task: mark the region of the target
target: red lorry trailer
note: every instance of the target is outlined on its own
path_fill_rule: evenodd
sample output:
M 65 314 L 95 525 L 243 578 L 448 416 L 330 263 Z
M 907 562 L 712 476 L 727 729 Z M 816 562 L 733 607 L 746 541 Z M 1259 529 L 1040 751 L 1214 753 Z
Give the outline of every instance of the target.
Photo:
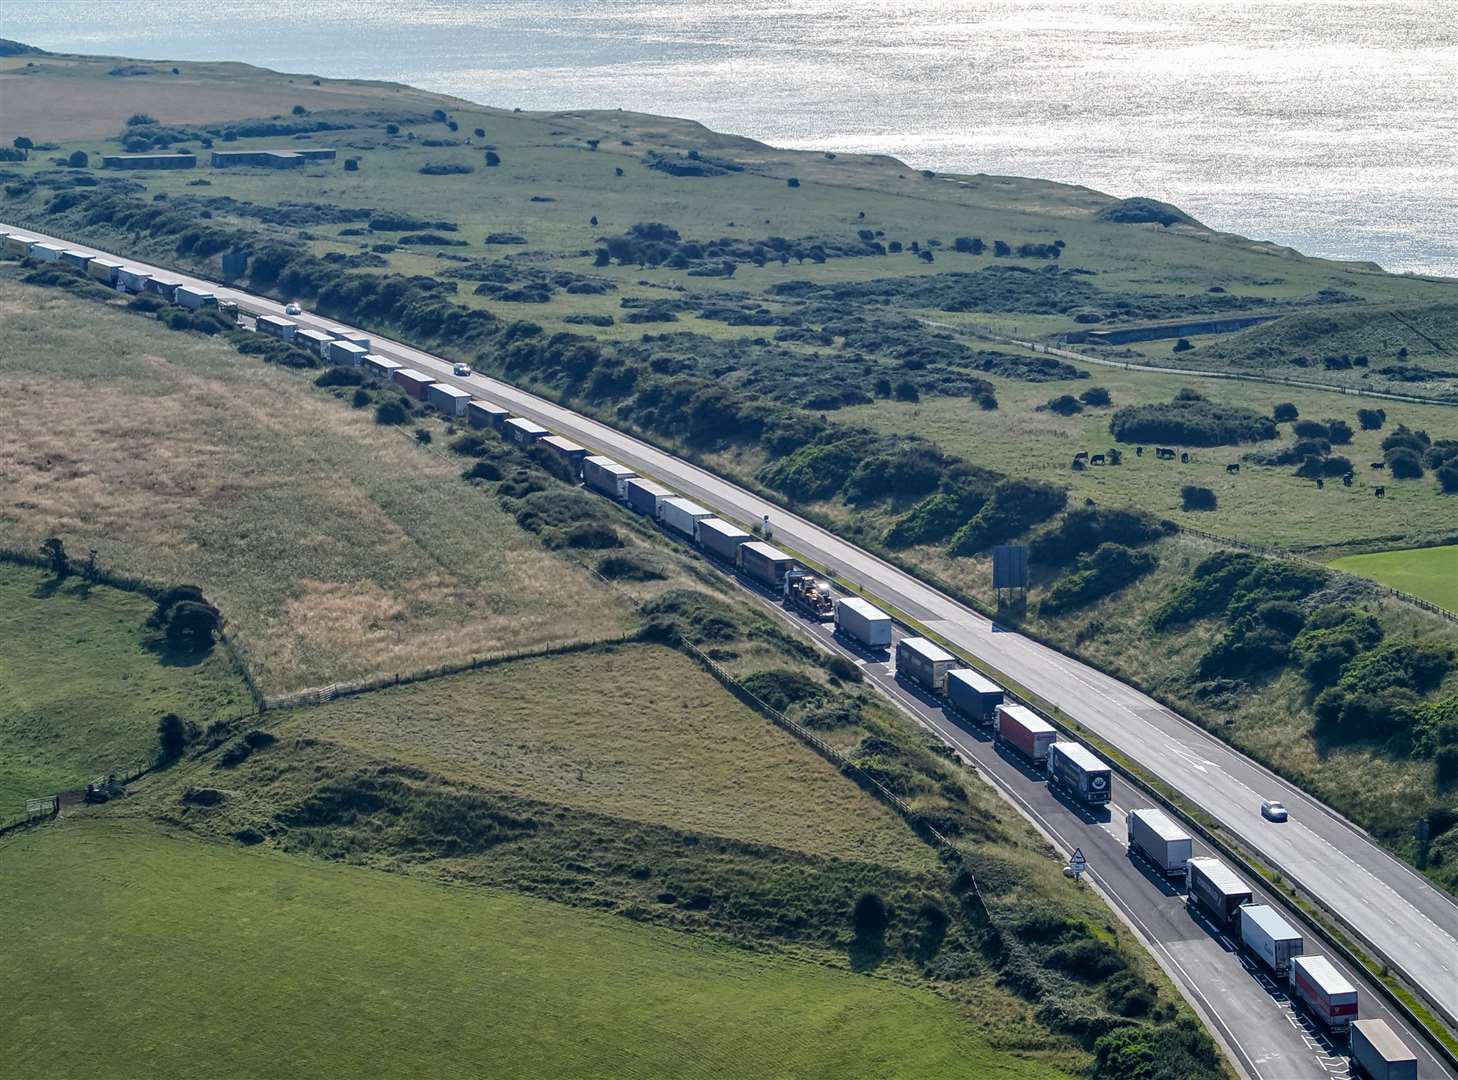
M 1004 704 L 997 706 L 996 740 L 999 744 L 1012 746 L 1036 765 L 1044 765 L 1047 761 L 1049 750 L 1056 740 L 1056 729 L 1025 706 Z
M 1314 1017 L 1334 1033 L 1347 1030 L 1358 1015 L 1358 991 L 1324 956 L 1296 956 L 1291 958 L 1289 982 L 1292 997 L 1304 1004 Z

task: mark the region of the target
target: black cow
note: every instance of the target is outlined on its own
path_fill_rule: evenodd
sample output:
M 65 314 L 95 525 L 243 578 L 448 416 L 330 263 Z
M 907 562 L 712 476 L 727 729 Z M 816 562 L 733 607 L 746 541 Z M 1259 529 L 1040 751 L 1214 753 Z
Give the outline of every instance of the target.
M 1385 486 L 1377 486 L 1374 490 L 1375 496 L 1379 498 L 1385 498 Z
M 1158 459 L 1167 460 L 1172 460 L 1175 456 L 1175 451 L 1170 448 L 1158 447 L 1156 450 L 1156 455 Z
M 1370 468 L 1374 470 L 1381 470 L 1385 469 L 1385 462 L 1380 461 L 1370 463 Z
M 1144 447 L 1142 445 L 1136 447 L 1136 456 L 1141 457 L 1144 451 Z
M 1315 481 L 1317 487 L 1320 489 L 1324 488 L 1324 479 L 1318 476 Z
M 1226 465 L 1226 472 L 1229 474 L 1239 473 L 1240 469 L 1239 463 L 1230 463 Z
M 1354 473 L 1348 472 L 1342 476 L 1342 481 L 1345 487 L 1349 487 L 1352 485 L 1354 477 Z
M 1105 455 L 1101 454 L 1094 454 L 1089 462 L 1093 465 L 1100 466 L 1105 464 Z
M 1075 461 L 1080 459 L 1087 460 L 1089 457 L 1089 451 L 1081 451 L 1075 454 Z

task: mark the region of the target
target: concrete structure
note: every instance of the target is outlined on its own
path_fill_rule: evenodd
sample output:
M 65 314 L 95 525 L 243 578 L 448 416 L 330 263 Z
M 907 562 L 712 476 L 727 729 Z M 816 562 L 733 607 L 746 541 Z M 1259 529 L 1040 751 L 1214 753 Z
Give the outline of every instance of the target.
M 437 382 L 429 385 L 426 400 L 430 406 L 453 418 L 463 416 L 471 399 L 470 393 L 454 386 Z
M 265 315 L 257 318 L 256 329 L 259 333 L 263 333 L 285 341 L 293 340 L 297 331 L 297 324 L 288 319 L 279 316 Z
M 549 449 L 571 469 L 574 477 L 578 475 L 582 461 L 587 455 L 587 450 L 578 444 L 561 436 L 549 435 L 540 440 L 541 444 Z
M 428 389 L 435 381 L 432 377 L 420 371 L 414 369 L 401 367 L 395 370 L 392 377 L 394 383 L 400 387 L 407 395 L 422 401 L 426 400 Z
M 61 260 L 64 264 L 78 268 L 85 269 L 91 260 L 90 256 L 84 252 L 68 249 L 61 252 Z
M 366 373 L 376 378 L 393 383 L 393 373 L 404 368 L 401 363 L 386 357 L 370 354 L 364 358 L 363 367 Z
M 329 343 L 329 361 L 333 364 L 342 366 L 359 367 L 363 362 L 365 356 L 369 355 L 367 348 L 350 341 L 345 341 L 334 339 Z
M 31 245 L 29 251 L 29 257 L 41 261 L 54 262 L 60 260 L 65 249 L 60 245 L 42 242 L 38 242 Z
M 636 472 L 604 456 L 594 455 L 583 458 L 582 471 L 584 484 L 589 487 L 613 498 L 626 499 L 626 483 L 636 477 Z
M 1069 343 L 1116 345 L 1142 341 L 1168 339 L 1200 335 L 1231 332 L 1277 319 L 1282 315 L 1234 315 L 1227 317 L 1219 317 L 1121 328 L 1070 332 L 1062 339 Z
M 335 339 L 322 331 L 311 328 L 301 328 L 296 331 L 293 339 L 295 343 L 307 349 L 322 359 L 328 359 L 330 345 Z
M 466 407 L 466 414 L 469 425 L 473 428 L 480 429 L 488 428 L 500 431 L 509 416 L 508 410 L 492 403 L 473 398 Z
M 209 291 L 187 286 L 179 286 L 174 292 L 174 303 L 180 306 L 194 310 L 215 306 L 217 302 L 215 294 Z
M 152 170 L 171 169 L 194 169 L 197 162 L 196 154 L 188 152 L 175 153 L 151 153 L 103 156 L 101 160 L 102 169 L 148 169 Z
M 146 287 L 151 277 L 150 273 L 130 265 L 124 265 L 118 271 L 116 281 L 119 286 L 131 292 L 138 293 L 146 291 Z
M 732 563 L 737 563 L 738 548 L 743 544 L 752 540 L 752 534 L 730 523 L 716 517 L 699 519 L 696 524 L 695 539 L 706 552 Z
M 527 419 L 519 417 L 510 417 L 504 422 L 502 430 L 506 437 L 519 444 L 526 445 L 546 437 L 549 433 L 547 429 Z
M 115 286 L 118 274 L 121 269 L 121 263 L 101 258 L 92 258 L 86 268 L 88 274 L 94 278 L 110 286 Z

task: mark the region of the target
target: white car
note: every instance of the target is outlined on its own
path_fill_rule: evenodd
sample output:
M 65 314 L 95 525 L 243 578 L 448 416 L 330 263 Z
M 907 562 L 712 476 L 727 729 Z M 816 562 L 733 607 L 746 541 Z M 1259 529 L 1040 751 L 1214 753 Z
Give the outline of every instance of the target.
M 1274 800 L 1263 800 L 1261 807 L 1262 816 L 1273 822 L 1285 822 L 1288 818 L 1288 811 L 1282 802 Z
M 302 310 L 299 304 L 295 302 L 289 302 L 285 307 L 285 313 L 288 315 L 297 315 L 301 314 Z
M 453 375 L 460 377 L 468 377 L 472 375 L 472 369 L 467 365 L 462 363 L 458 363 L 453 366 Z

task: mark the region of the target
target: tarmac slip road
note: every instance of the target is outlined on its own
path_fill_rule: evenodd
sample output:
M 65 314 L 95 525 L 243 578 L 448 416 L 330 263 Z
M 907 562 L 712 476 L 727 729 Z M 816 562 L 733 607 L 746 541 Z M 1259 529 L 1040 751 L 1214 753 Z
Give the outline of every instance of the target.
M 871 686 L 952 749 L 1040 830 L 1066 856 L 1078 848 L 1088 860 L 1085 875 L 1144 944 L 1222 1042 L 1236 1067 L 1254 1080 L 1296 1080 L 1355 1076 L 1346 1053 L 1346 1039 L 1333 1039 L 1287 996 L 1286 987 L 1241 950 L 1230 935 L 1187 907 L 1184 889 L 1127 848 L 1125 818 L 1127 811 L 1150 805 L 1140 794 L 1115 781 L 1109 807 L 1089 809 L 1055 789 L 1015 751 L 995 745 L 990 727 L 969 722 L 894 673 L 893 650 L 872 653 L 836 634 L 832 624 L 819 622 L 777 602 L 758 586 L 716 563 L 772 612 L 858 665 Z M 1385 1020 L 1417 1056 L 1420 1077 L 1458 1077 L 1375 989 L 1365 974 L 1329 956 L 1359 991 L 1360 1016 Z M 1312 932 L 1259 889 L 1252 889 L 1256 903 L 1270 903 L 1307 936 L 1307 953 L 1326 954 Z M 1217 854 L 1198 841 L 1193 845 L 1196 856 Z M 908 635 L 898 624 L 894 639 Z
M 1019 634 L 1009 632 L 908 573 L 708 471 L 547 400 L 486 376 L 455 377 L 450 361 L 372 334 L 372 349 L 506 408 L 675 488 L 715 512 L 745 523 L 770 518 L 776 539 L 931 629 L 953 646 L 1053 704 L 1064 717 L 1108 743 L 1218 821 L 1222 827 L 1333 912 L 1458 1028 L 1458 904 L 1338 815 L 1134 688 Z M 214 292 L 253 314 L 283 314 L 281 303 L 176 271 L 127 260 L 129 264 Z M 1258 813 L 1262 798 L 1282 799 L 1292 813 L 1284 825 L 1269 824 Z M 307 313 L 289 318 L 317 329 L 339 324 Z M 110 254 L 64 238 L 50 238 L 80 251 Z

